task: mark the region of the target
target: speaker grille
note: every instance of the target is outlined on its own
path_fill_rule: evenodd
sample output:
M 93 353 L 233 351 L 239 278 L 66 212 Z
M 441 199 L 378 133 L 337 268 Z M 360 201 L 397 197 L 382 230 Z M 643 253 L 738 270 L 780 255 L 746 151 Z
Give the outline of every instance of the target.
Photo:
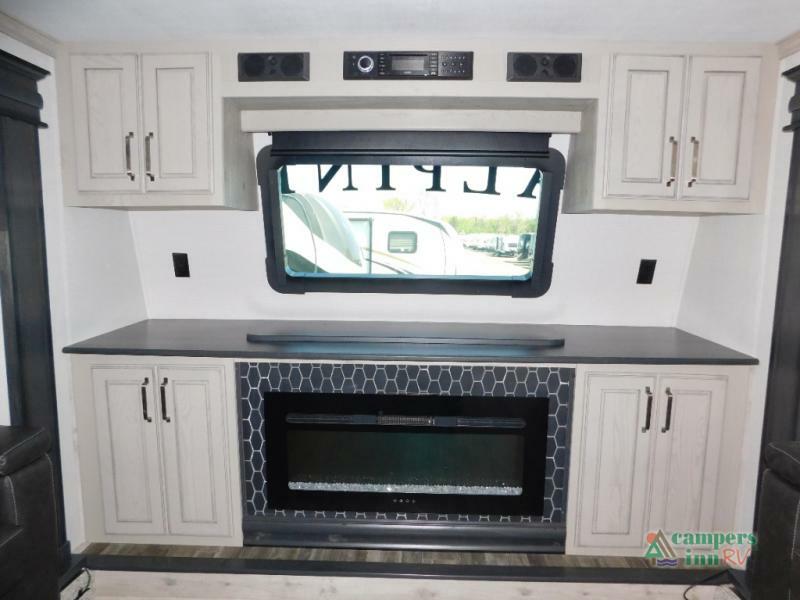
M 573 78 L 577 70 L 577 62 L 572 55 L 559 55 L 553 62 L 553 70 L 556 76 L 562 78 Z
M 281 72 L 287 76 L 297 76 L 302 72 L 304 64 L 303 55 L 295 53 L 293 54 L 286 54 L 281 61 Z
M 257 77 L 263 73 L 265 68 L 265 61 L 263 56 L 259 54 L 251 54 L 246 56 L 242 62 L 242 70 L 247 77 L 252 78 Z
M 518 54 L 513 61 L 514 72 L 520 75 L 528 77 L 535 74 L 537 67 L 537 62 L 535 57 L 529 54 Z
M 262 81 L 309 81 L 309 53 L 239 53 L 238 58 L 238 78 L 239 82 Z
M 581 82 L 581 71 L 582 55 L 578 53 L 513 53 L 508 53 L 507 68 L 507 81 L 550 82 Z

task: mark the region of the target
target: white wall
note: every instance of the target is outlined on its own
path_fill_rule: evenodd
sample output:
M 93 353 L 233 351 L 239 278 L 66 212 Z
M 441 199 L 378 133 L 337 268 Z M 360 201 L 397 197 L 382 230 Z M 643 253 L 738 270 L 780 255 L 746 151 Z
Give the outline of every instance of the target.
M 767 198 L 764 214 L 748 216 L 708 217 L 700 219 L 677 325 L 682 328 L 758 357 L 760 365 L 752 370 L 749 412 L 746 421 L 747 425 L 742 445 L 743 476 L 737 509 L 738 521 L 743 531 L 752 526 L 765 397 L 772 336 L 775 300 L 791 153 L 792 134 L 780 130 L 789 120 L 787 106 L 795 86 L 781 77 L 776 101 Z M 779 73 L 800 64 L 800 52 L 781 61 Z
M 45 101 L 41 119 L 50 126 L 39 133 L 51 309 L 58 415 L 61 440 L 61 458 L 64 483 L 67 535 L 74 546 L 84 541 L 82 509 L 71 386 L 70 360 L 61 351 L 62 347 L 75 340 L 96 334 L 146 317 L 146 313 L 128 216 L 125 212 L 65 208 L 63 198 L 60 129 L 55 75 L 51 75 L 39 82 L 39 91 Z M 0 49 L 53 72 L 54 59 L 0 33 Z M 0 421 L 7 412 L 7 403 L 0 394 Z
M 149 317 L 154 318 L 251 318 L 356 320 L 502 322 L 673 326 L 676 321 L 698 217 L 683 217 L 612 215 L 560 215 L 556 232 L 553 281 L 549 293 L 538 299 L 514 299 L 502 296 L 352 295 L 330 294 L 280 295 L 269 287 L 265 272 L 265 245 L 263 217 L 260 212 L 135 212 L 130 214 Z M 635 283 L 640 258 L 658 259 L 654 284 L 646 287 Z M 176 279 L 172 271 L 171 252 L 188 252 L 192 276 L 188 279 Z M 555 135 L 551 144 L 567 154 L 568 137 Z M 256 141 L 258 148 L 269 142 L 266 135 Z
M 461 321 L 674 326 L 696 225 L 694 218 L 602 215 L 563 215 L 559 218 L 554 255 L 554 272 L 551 290 L 539 299 L 514 299 L 500 296 L 358 295 L 323 294 L 281 295 L 270 288 L 266 279 L 263 222 L 261 213 L 222 213 L 218 212 L 132 213 L 131 218 L 149 318 L 248 318 Z M 635 284 L 640 257 L 658 259 L 654 284 L 646 287 Z M 190 279 L 176 279 L 172 271 L 171 252 L 188 252 L 191 271 Z

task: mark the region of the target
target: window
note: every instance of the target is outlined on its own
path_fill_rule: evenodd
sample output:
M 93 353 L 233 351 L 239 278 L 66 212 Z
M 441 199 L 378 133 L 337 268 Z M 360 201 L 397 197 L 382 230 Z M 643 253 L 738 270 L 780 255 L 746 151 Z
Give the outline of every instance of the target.
M 417 233 L 414 231 L 391 231 L 388 235 L 388 251 L 392 253 L 417 253 Z
M 319 291 L 418 293 L 502 294 L 521 296 L 540 296 L 548 290 L 552 268 L 551 257 L 559 194 L 563 184 L 564 160 L 559 152 L 548 147 L 548 134 L 441 132 L 346 132 L 304 133 L 275 133 L 271 144 L 260 151 L 257 166 L 264 210 L 269 285 L 281 292 L 296 293 Z

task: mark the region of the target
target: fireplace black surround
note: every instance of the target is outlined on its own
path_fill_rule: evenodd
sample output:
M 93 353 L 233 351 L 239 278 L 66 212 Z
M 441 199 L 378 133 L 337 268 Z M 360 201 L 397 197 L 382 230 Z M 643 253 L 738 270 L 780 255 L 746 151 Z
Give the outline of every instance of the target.
M 430 513 L 541 515 L 543 506 L 548 407 L 548 398 L 532 398 L 522 402 L 514 398 L 364 394 L 330 394 L 265 392 L 267 504 L 268 509 L 300 509 L 368 512 L 404 509 Z
M 481 364 L 308 362 L 255 362 L 238 364 L 243 500 L 243 526 L 245 545 L 289 545 L 354 547 L 546 551 L 563 551 L 565 532 L 566 487 L 569 458 L 569 428 L 574 376 L 573 368 Z M 497 494 L 506 494 L 504 508 L 492 511 L 469 505 L 471 498 L 456 498 L 465 504 L 443 506 L 442 497 L 432 498 L 439 508 L 419 503 L 421 495 L 397 494 L 362 486 L 360 493 L 380 495 L 384 508 L 330 504 L 334 491 L 324 501 L 312 494 L 332 481 L 326 455 L 318 451 L 309 463 L 294 464 L 295 472 L 315 477 L 296 477 L 294 490 L 289 489 L 290 467 L 284 460 L 283 475 L 271 463 L 271 445 L 293 429 L 301 434 L 294 439 L 301 448 L 305 444 L 303 428 L 311 421 L 332 421 L 331 416 L 346 413 L 345 421 L 370 419 L 374 422 L 349 427 L 390 427 L 376 424 L 380 413 L 361 410 L 359 401 L 370 402 L 381 396 L 387 407 L 382 410 L 387 422 L 416 406 L 417 415 L 436 422 L 419 426 L 413 433 L 429 434 L 466 405 L 478 413 L 467 417 L 508 419 L 501 431 L 513 431 L 521 420 L 543 426 L 536 416 L 546 405 L 546 433 L 538 438 L 544 442 L 543 490 L 520 500 L 513 489 L 492 490 Z M 279 399 L 303 396 L 305 407 L 302 412 Z M 285 434 L 275 433 L 273 420 L 289 425 Z M 405 484 L 414 486 L 413 478 L 420 472 L 405 471 Z M 515 445 L 495 442 L 495 447 L 506 453 Z M 513 481 L 483 481 L 506 484 L 494 488 L 514 488 Z M 373 480 L 359 483 L 378 486 L 386 482 Z M 445 487 L 453 480 L 435 483 Z M 511 405 L 511 415 L 503 411 Z

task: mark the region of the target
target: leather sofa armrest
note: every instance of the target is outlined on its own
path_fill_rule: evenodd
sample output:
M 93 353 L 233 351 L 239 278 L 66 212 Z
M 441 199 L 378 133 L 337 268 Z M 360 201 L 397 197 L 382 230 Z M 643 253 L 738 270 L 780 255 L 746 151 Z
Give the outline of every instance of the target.
M 36 429 L 32 428 L 9 426 L 0 426 L 0 476 L 9 476 L 39 459 L 49 450 L 51 442 L 48 432 L 43 428 Z
M 765 452 L 765 460 L 768 467 L 773 470 L 786 481 L 795 486 L 800 488 L 800 441 L 794 441 L 792 442 L 772 442 L 767 445 Z
M 792 553 L 791 561 L 790 582 L 791 598 L 792 600 L 800 598 L 800 548 L 794 547 Z M 797 536 L 799 533 L 796 528 L 795 533 L 795 541 L 797 540 Z

